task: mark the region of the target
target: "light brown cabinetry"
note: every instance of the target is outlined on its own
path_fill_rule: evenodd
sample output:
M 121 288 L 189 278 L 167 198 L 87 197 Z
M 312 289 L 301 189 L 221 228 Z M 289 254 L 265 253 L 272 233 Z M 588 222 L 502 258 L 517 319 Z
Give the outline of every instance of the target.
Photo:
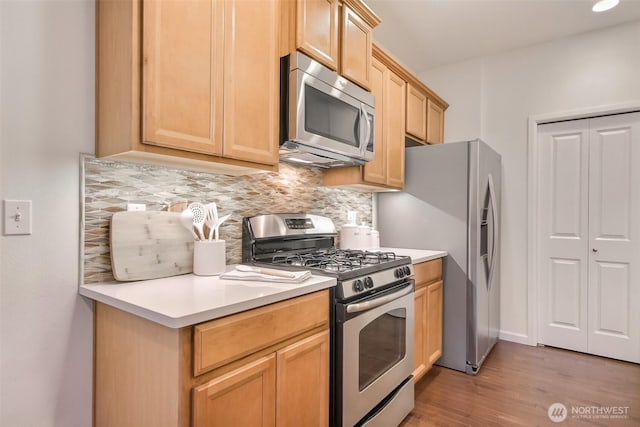
M 438 259 L 414 265 L 416 287 L 415 294 L 415 307 L 414 356 L 415 360 L 413 374 L 416 381 L 422 378 L 440 357 L 442 353 L 442 327 L 443 303 L 442 259 Z
M 426 346 L 426 359 L 430 368 L 442 355 L 442 339 L 443 299 L 443 281 L 440 280 L 427 286 L 426 298 L 427 312 L 427 326 L 426 335 L 427 339 Z
M 193 400 L 193 427 L 214 426 L 275 426 L 275 405 L 276 397 L 275 390 L 276 362 L 274 354 L 245 365 L 235 370 L 194 389 Z
M 323 331 L 284 348 L 272 354 L 249 363 L 195 388 L 193 399 L 193 427 L 218 426 L 296 426 L 300 425 L 317 426 L 328 426 L 329 331 Z
M 426 130 L 427 126 L 426 122 L 427 112 L 427 98 L 425 93 L 419 90 L 413 84 L 407 83 L 407 89 L 406 112 L 406 133 L 420 140 L 426 140 Z
M 372 29 L 379 24 L 380 20 L 362 0 L 289 0 L 284 3 L 283 12 L 282 41 L 281 54 L 284 55 L 297 49 L 345 77 L 366 89 L 370 89 L 371 77 Z
M 444 110 L 443 106 L 429 99 L 427 105 L 427 137 L 426 142 L 430 144 L 440 144 L 444 142 Z
M 278 134 L 280 1 L 199 0 L 186 2 L 147 0 L 98 0 L 97 5 L 97 52 L 96 153 L 98 157 L 110 157 L 122 160 L 173 165 L 193 169 L 234 173 L 248 173 L 256 169 L 275 170 L 278 162 Z
M 374 26 L 378 24 L 373 20 L 367 21 L 352 8 L 357 2 L 344 2 L 342 8 L 341 17 L 340 74 L 366 89 L 370 89 L 371 58 L 372 44 L 372 31 Z M 371 12 L 369 16 L 375 16 Z
M 277 352 L 277 380 L 276 425 L 280 427 L 315 426 L 327 426 L 329 422 L 329 382 L 329 350 L 330 342 L 329 331 L 327 330 L 297 342 Z
M 321 291 L 185 328 L 171 329 L 101 303 L 95 305 L 95 426 L 210 426 L 217 425 L 288 426 L 304 419 L 304 425 L 328 426 L 329 370 L 329 314 L 328 291 Z
M 295 8 L 295 48 L 303 52 L 317 61 L 334 70 L 338 70 L 339 5 L 338 0 L 316 0 L 290 1 L 284 4 L 290 8 L 287 12 L 292 13 Z M 295 49 L 286 48 L 286 53 Z M 285 35 L 282 39 L 287 39 L 289 35 Z
M 444 112 L 449 105 L 423 84 L 410 75 L 407 85 L 407 106 L 406 133 L 408 138 L 415 143 L 422 144 L 434 144 L 443 143 L 444 129 Z
M 404 149 L 405 81 L 388 68 L 389 67 L 375 55 L 372 59 L 371 76 L 371 89 L 376 101 L 376 117 L 374 122 L 375 154 L 374 159 L 363 166 L 330 169 L 324 172 L 324 186 L 346 186 L 376 191 L 392 189 L 402 189 L 404 185 Z

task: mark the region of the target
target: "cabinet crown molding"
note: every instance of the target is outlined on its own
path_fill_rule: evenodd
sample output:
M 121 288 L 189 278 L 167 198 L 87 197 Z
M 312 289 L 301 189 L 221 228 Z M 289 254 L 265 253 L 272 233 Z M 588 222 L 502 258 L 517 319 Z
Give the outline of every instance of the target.
M 382 22 L 380 18 L 376 15 L 370 7 L 363 2 L 359 0 L 342 0 L 342 4 L 346 5 L 353 10 L 372 28 L 376 27 L 378 25 Z
M 424 92 L 428 95 L 428 98 L 437 104 L 445 111 L 450 105 L 421 81 L 405 66 L 382 47 L 378 44 L 374 42 L 372 45 L 372 52 L 373 56 L 384 63 L 391 70 L 397 74 L 408 83 Z

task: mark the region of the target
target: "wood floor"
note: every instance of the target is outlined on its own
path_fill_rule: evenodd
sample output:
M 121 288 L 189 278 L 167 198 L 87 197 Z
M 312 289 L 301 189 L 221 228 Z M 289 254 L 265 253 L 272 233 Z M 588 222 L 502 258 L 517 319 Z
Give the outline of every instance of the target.
M 406 427 L 429 426 L 606 426 L 614 427 L 640 426 L 640 365 L 548 347 L 535 347 L 500 341 L 494 348 L 477 376 L 472 376 L 456 371 L 436 366 L 415 386 L 415 408 L 400 426 Z M 552 422 L 547 413 L 549 406 L 555 402 L 562 403 L 567 409 L 567 418 L 559 423 Z M 615 409 L 622 414 L 615 418 L 599 415 L 586 416 L 588 411 L 595 411 L 591 407 L 628 407 Z M 582 417 L 571 412 L 575 410 L 582 413 Z

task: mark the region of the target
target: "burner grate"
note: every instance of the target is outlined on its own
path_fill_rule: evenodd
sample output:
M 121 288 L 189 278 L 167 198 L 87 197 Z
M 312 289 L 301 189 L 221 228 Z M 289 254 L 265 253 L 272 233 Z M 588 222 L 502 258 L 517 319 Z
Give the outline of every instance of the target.
M 383 264 L 395 260 L 397 256 L 392 252 L 373 252 L 358 250 L 332 249 L 321 250 L 305 253 L 282 255 L 280 254 L 274 255 L 271 262 L 274 264 L 283 264 L 336 272 L 352 271 L 369 266 Z

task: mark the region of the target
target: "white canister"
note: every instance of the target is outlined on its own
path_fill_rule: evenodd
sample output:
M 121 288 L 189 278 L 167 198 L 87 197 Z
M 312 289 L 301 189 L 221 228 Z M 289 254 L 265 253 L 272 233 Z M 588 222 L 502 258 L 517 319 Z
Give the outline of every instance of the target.
M 370 227 L 362 224 L 359 228 L 359 232 L 358 247 L 355 249 L 366 250 L 371 249 L 371 231 L 372 231 Z
M 201 276 L 209 276 L 221 274 L 226 270 L 226 246 L 224 240 L 204 240 L 202 241 L 195 241 L 194 245 L 193 274 Z
M 380 249 L 380 238 L 379 231 L 375 230 L 371 230 L 371 243 L 370 248 L 373 249 Z
M 346 224 L 341 226 L 339 248 L 342 249 L 357 249 L 357 247 L 360 243 L 360 233 L 359 226 L 352 224 Z

